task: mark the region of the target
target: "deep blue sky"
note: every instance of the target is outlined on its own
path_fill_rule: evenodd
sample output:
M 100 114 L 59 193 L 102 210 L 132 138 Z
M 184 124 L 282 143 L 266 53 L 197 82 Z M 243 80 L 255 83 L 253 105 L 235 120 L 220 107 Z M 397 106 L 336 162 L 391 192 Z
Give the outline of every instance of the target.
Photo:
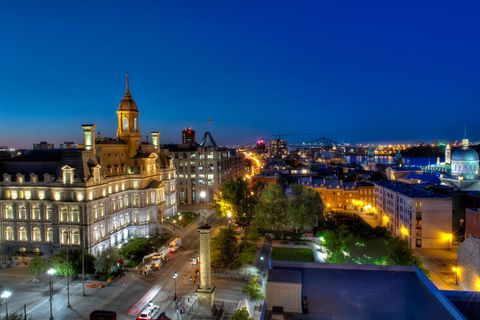
M 116 111 L 125 91 L 125 72 L 130 73 L 130 90 L 140 110 L 140 128 L 144 136 L 151 131 L 161 131 L 163 143 L 180 143 L 182 128 L 195 128 L 199 141 L 206 128 L 206 119 L 212 119 L 210 130 L 219 145 L 248 143 L 258 138 L 281 133 L 314 133 L 310 136 L 285 137 L 291 141 L 307 141 L 325 136 L 334 140 L 353 143 L 380 142 L 408 142 L 462 139 L 465 123 L 471 140 L 480 141 L 479 111 L 480 101 L 480 1 L 267 1 L 263 0 L 175 1 L 20 1 L 2 1 L 0 8 L 0 145 L 31 148 L 33 143 L 45 140 L 58 144 L 68 140 L 82 143 L 82 124 L 95 123 L 102 136 L 116 137 Z

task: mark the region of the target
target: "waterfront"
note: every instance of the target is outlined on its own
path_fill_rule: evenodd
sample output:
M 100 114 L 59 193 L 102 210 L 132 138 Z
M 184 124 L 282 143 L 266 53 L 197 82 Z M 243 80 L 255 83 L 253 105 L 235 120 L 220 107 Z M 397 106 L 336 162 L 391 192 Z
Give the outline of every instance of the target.
M 437 158 L 433 157 L 403 157 L 405 165 L 410 166 L 426 166 L 430 164 L 437 164 Z M 346 156 L 345 159 L 346 163 L 356 163 L 360 164 L 364 163 L 366 156 Z M 396 157 L 388 156 L 375 156 L 375 163 L 393 163 Z M 440 158 L 440 162 L 444 162 L 445 158 Z

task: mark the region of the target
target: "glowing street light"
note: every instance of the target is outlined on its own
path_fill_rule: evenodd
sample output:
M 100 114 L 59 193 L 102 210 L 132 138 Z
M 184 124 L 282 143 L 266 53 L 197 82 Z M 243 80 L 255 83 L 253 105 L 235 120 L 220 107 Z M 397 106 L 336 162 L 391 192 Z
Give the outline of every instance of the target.
M 56 270 L 52 268 L 50 268 L 47 272 L 50 276 L 50 320 L 54 320 L 52 309 L 52 293 L 53 289 L 52 276 L 55 274 Z
M 447 247 L 449 251 L 450 249 L 450 243 L 452 238 L 452 234 L 445 234 L 445 235 L 447 239 Z
M 178 306 L 177 303 L 176 288 L 176 279 L 178 275 L 176 272 L 175 272 L 173 276 L 174 282 L 174 295 L 175 307 L 177 310 Z
M 1 298 L 5 299 L 6 303 L 6 319 L 8 320 L 8 299 L 11 295 L 11 292 L 7 291 L 4 291 L 1 296 Z
M 458 268 L 454 267 L 451 269 L 454 271 L 455 275 L 455 284 L 458 284 Z

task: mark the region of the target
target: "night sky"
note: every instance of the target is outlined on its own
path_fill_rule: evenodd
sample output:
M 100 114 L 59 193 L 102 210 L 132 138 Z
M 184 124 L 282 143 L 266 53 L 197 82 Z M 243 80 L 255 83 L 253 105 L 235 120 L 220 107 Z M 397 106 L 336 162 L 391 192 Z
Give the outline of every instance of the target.
M 468 137 L 475 142 L 480 140 L 479 112 L 480 98 L 480 1 L 270 1 L 258 0 L 180 1 L 2 1 L 0 5 L 0 95 L 0 145 L 21 148 L 32 148 L 32 144 L 43 140 L 57 145 L 66 141 L 83 142 L 81 125 L 95 123 L 103 137 L 115 137 L 117 124 L 116 111 L 125 91 L 125 73 L 130 74 L 130 90 L 140 110 L 140 126 L 143 136 L 152 131 L 161 131 L 162 143 L 180 143 L 182 128 L 191 127 L 197 131 L 198 142 L 206 128 L 208 118 L 212 120 L 210 130 L 219 145 L 243 144 L 274 134 L 309 133 L 313 135 L 285 137 L 289 141 L 309 141 L 325 136 L 333 140 L 353 143 L 408 142 L 461 139 L 466 125 Z

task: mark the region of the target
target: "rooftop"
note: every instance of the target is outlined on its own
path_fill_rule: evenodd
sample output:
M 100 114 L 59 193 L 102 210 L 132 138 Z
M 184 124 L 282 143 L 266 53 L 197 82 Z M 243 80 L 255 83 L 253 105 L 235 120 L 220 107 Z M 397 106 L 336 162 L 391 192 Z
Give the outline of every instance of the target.
M 431 191 L 425 190 L 399 181 L 387 180 L 379 180 L 381 181 L 374 182 L 374 184 L 387 188 L 391 190 L 407 196 L 411 198 L 449 198 L 445 196 Z
M 308 314 L 289 313 L 288 319 L 386 319 L 390 320 L 403 319 L 454 319 L 462 315 L 453 305 L 419 270 L 412 267 L 384 266 L 370 266 L 282 262 L 274 261 L 274 269 L 300 271 L 302 275 L 303 295 L 307 296 L 308 308 Z

